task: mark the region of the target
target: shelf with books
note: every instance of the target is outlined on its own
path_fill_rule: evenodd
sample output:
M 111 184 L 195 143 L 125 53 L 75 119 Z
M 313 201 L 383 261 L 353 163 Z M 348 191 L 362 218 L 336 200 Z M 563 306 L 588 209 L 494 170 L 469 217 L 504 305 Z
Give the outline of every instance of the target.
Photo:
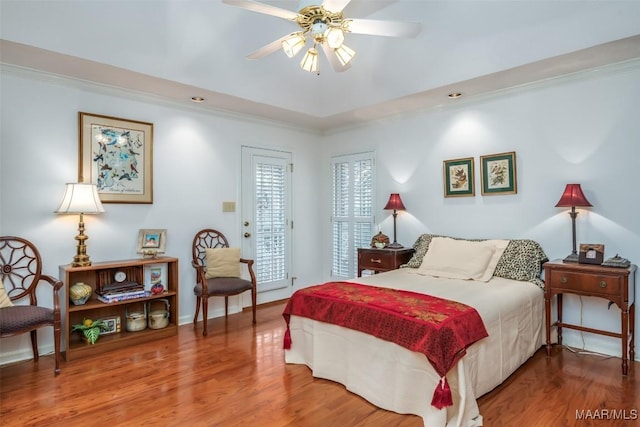
M 66 295 L 69 295 L 69 288 L 74 284 L 80 282 L 85 283 L 92 287 L 94 293 L 84 305 L 74 305 L 68 298 L 60 302 L 63 313 L 63 344 L 67 361 L 104 352 L 177 334 L 178 322 L 178 300 L 179 278 L 178 259 L 170 257 L 160 257 L 153 259 L 136 259 L 93 263 L 93 265 L 85 267 L 73 267 L 69 265 L 59 266 L 60 279 L 65 283 Z M 127 330 L 127 313 L 147 312 L 145 306 L 159 299 L 166 300 L 169 319 L 168 325 L 160 329 L 147 328 L 133 332 Z M 86 319 L 98 319 L 119 320 L 121 325 L 120 331 L 101 334 L 95 344 L 89 344 L 81 338 L 81 334 L 72 331 L 72 325 L 82 323 Z M 117 290 L 110 290 L 119 282 L 133 283 L 135 290 L 120 288 L 125 295 L 118 299 Z M 115 301 L 109 302 L 99 301 L 100 296 L 110 294 Z

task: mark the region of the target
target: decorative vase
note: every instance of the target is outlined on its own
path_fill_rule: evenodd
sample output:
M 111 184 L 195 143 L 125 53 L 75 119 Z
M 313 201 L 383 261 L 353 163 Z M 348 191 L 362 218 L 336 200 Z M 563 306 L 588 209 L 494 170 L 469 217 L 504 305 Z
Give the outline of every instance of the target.
M 388 245 L 390 241 L 388 236 L 385 235 L 381 232 L 380 232 L 373 236 L 371 243 L 371 247 L 382 248 L 383 248 Z

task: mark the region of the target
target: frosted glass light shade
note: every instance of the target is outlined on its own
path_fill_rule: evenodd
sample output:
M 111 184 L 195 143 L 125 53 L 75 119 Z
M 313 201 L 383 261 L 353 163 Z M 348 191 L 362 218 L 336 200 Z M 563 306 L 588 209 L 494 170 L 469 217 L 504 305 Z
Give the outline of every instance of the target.
M 300 64 L 302 68 L 306 71 L 311 72 L 318 72 L 318 50 L 314 47 L 309 49 L 303 58 Z
M 347 65 L 352 59 L 355 55 L 355 51 L 350 48 L 344 44 L 342 44 L 339 48 L 335 49 L 335 52 L 340 62 L 343 66 Z
M 283 50 L 288 57 L 292 58 L 304 47 L 306 40 L 302 33 L 296 33 L 290 37 L 286 39 L 282 42 L 282 46 Z
M 329 47 L 333 49 L 338 49 L 343 43 L 345 39 L 343 31 L 339 28 L 329 28 L 326 33 L 326 39 Z

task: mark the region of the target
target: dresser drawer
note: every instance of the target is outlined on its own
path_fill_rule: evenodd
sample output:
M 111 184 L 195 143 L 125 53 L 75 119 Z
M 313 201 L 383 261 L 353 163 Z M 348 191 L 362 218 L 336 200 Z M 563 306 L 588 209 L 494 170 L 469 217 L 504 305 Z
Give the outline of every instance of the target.
M 552 288 L 557 289 L 587 293 L 620 295 L 620 288 L 622 284 L 620 276 L 611 276 L 595 274 L 587 274 L 574 272 L 560 271 L 556 271 L 552 270 L 549 279 Z

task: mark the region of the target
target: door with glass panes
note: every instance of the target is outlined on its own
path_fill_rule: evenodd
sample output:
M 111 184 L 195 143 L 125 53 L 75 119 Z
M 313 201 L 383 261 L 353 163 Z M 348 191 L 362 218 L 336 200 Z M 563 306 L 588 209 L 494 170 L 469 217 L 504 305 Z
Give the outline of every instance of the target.
M 373 236 L 375 219 L 374 215 L 375 197 L 374 185 L 375 181 L 374 154 L 369 152 L 360 154 L 341 156 L 332 159 L 332 243 L 332 277 L 336 279 L 356 277 L 357 268 L 357 248 L 369 247 Z
M 257 280 L 258 304 L 288 298 L 291 294 L 292 286 L 290 272 L 292 219 L 291 214 L 291 174 L 292 164 L 291 153 L 244 146 L 242 150 L 242 234 L 243 238 L 242 251 L 244 257 L 255 259 L 254 268 Z

